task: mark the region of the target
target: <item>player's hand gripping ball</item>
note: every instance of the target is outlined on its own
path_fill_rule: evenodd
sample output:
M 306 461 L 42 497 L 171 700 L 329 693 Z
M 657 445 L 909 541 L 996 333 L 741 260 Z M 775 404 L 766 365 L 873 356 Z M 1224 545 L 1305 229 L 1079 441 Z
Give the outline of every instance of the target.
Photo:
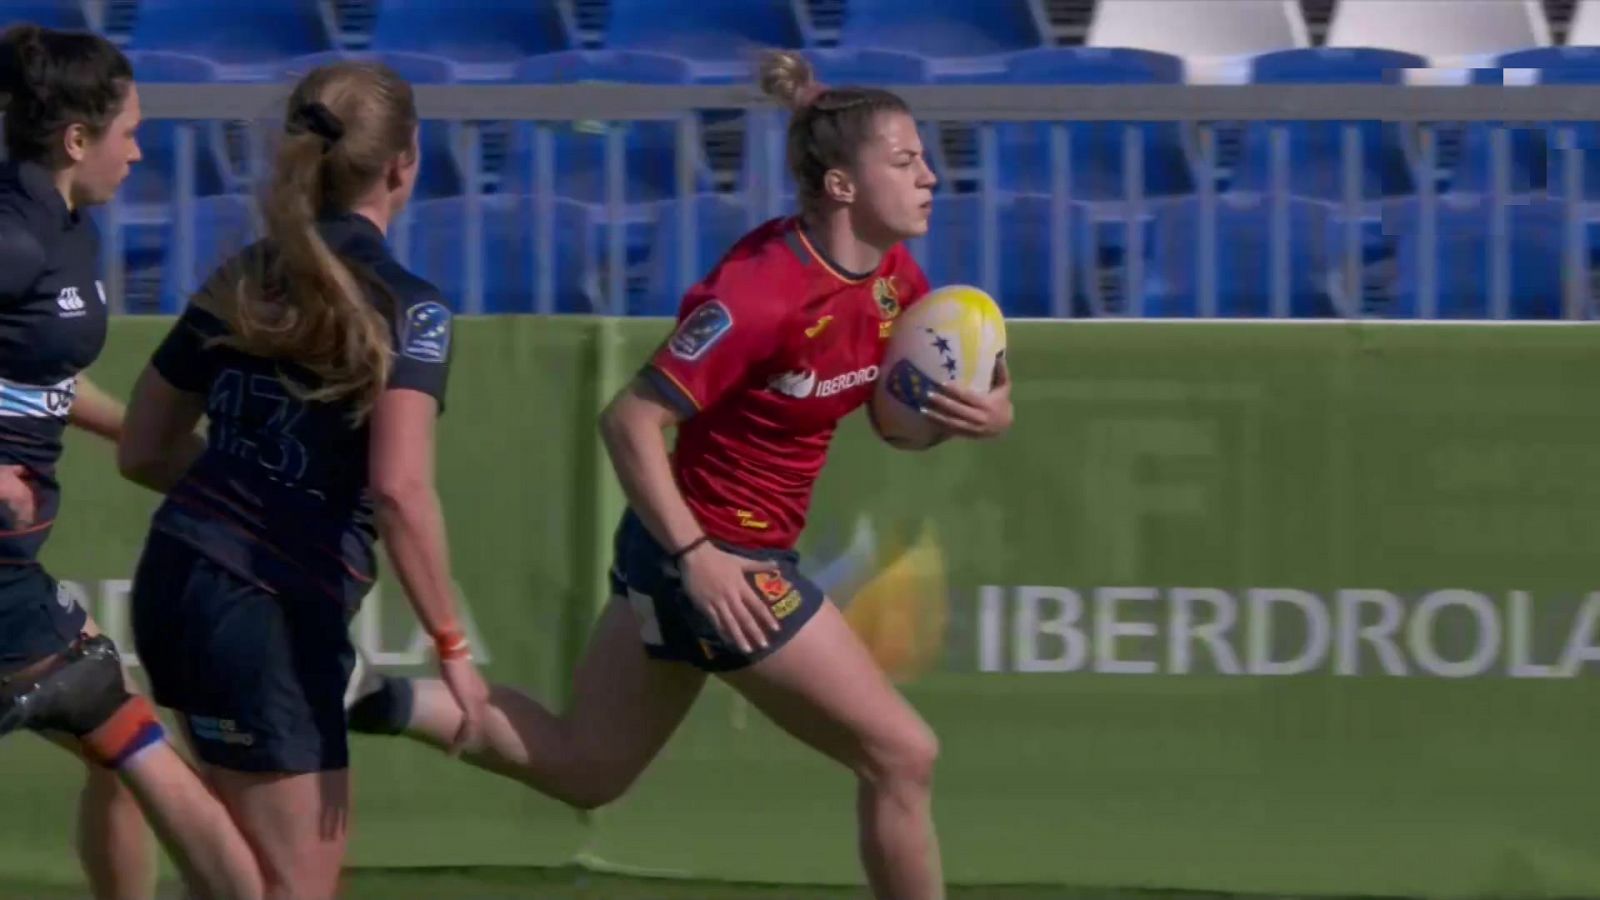
M 869 409 L 874 429 L 888 444 L 903 449 L 926 449 L 949 435 L 946 428 L 927 415 L 929 401 L 938 386 L 956 386 L 986 395 L 995 385 L 996 367 L 1002 363 L 1006 347 L 1005 320 L 996 302 L 982 290 L 968 285 L 952 285 L 931 292 L 896 319 Z

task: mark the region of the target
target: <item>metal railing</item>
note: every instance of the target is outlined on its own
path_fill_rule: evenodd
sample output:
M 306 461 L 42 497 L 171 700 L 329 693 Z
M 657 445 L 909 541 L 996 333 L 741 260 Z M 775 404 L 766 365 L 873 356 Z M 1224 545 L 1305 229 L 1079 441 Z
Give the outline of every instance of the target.
M 1510 210 L 1526 199 L 1511 193 L 1511 127 L 1552 127 L 1555 152 L 1569 154 L 1562 181 L 1544 192 L 1561 210 L 1562 316 L 1573 319 L 1591 316 L 1583 174 L 1578 155 L 1587 152 L 1572 124 L 1600 121 L 1600 87 L 1560 86 L 1506 87 L 1318 86 L 906 86 L 898 89 L 924 123 L 966 123 L 977 139 L 977 283 L 999 296 L 1002 280 L 1001 218 L 1005 195 L 994 186 L 1001 161 L 995 131 L 1001 122 L 1053 123 L 1049 130 L 1048 315 L 1083 314 L 1074 301 L 1077 273 L 1067 212 L 1075 205 L 1072 122 L 1183 122 L 1186 154 L 1194 171 L 1196 315 L 1219 315 L 1217 136 L 1246 123 L 1267 123 L 1272 130 L 1268 207 L 1270 315 L 1291 315 L 1289 130 L 1295 122 L 1342 122 L 1341 196 L 1333 202 L 1341 240 L 1335 315 L 1362 316 L 1362 234 L 1378 217 L 1365 193 L 1362 123 L 1389 122 L 1411 135 L 1415 172 L 1432 173 L 1440 160 L 1435 123 L 1480 123 L 1491 129 L 1487 277 L 1490 297 L 1486 318 L 1508 318 L 1512 307 Z M 460 309 L 471 314 L 486 311 L 481 157 L 485 131 L 505 122 L 533 129 L 526 178 L 532 225 L 527 249 L 532 261 L 529 312 L 557 310 L 554 257 L 559 174 L 551 161 L 556 128 L 575 122 L 675 122 L 675 195 L 683 200 L 697 196 L 698 114 L 711 109 L 744 113 L 751 178 L 740 186 L 749 225 L 783 212 L 788 191 L 782 155 L 784 117 L 750 86 L 556 85 L 417 86 L 423 119 L 456 123 L 463 180 Z M 207 122 L 252 122 L 254 147 L 277 124 L 288 85 L 142 85 L 145 118 L 178 120 L 172 217 L 177 275 L 184 289 L 193 287 L 195 128 Z M 605 237 L 591 311 L 618 314 L 628 311 L 628 227 L 639 220 L 628 200 L 625 139 L 614 127 L 605 141 L 605 195 L 594 211 Z M 1121 149 L 1126 191 L 1116 215 L 1123 229 L 1123 294 L 1132 298 L 1145 288 L 1147 206 L 1142 177 L 1146 149 L 1143 129 L 1129 125 Z M 1432 177 L 1417 178 L 1418 316 L 1431 319 L 1440 309 L 1436 222 L 1440 195 Z M 676 290 L 696 279 L 697 219 L 693 202 L 676 203 Z M 108 212 L 107 279 L 119 299 L 125 282 L 120 231 L 128 209 L 116 205 Z M 403 262 L 409 253 L 406 228 L 394 240 Z M 926 252 L 925 239 L 911 249 Z

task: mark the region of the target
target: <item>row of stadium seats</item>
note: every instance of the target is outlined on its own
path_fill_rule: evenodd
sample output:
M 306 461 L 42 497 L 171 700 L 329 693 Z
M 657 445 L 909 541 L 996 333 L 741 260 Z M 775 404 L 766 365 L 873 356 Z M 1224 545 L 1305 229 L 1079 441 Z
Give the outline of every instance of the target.
M 1589 271 L 1600 258 L 1600 225 L 1571 217 L 1567 205 L 1545 198 L 1498 204 L 1483 196 L 1443 198 L 1434 206 L 1413 198 L 1382 201 L 1351 215 L 1339 205 L 1299 197 L 1279 205 L 1259 197 L 1218 197 L 1212 207 L 1195 197 L 1154 201 L 1132 216 L 1036 194 L 989 192 L 943 197 L 936 203 L 931 233 L 911 246 L 935 283 L 976 283 L 992 289 L 1009 316 L 1222 316 L 1226 317 L 1555 318 L 1562 316 L 1564 290 L 1577 278 L 1587 304 Z M 398 256 L 439 286 L 457 309 L 492 313 L 545 312 L 671 315 L 684 287 L 702 275 L 745 229 L 793 203 L 789 197 L 766 209 L 745 195 L 710 193 L 641 206 L 630 221 L 607 223 L 587 203 L 517 194 L 417 201 L 390 234 Z M 121 226 L 117 240 L 126 246 L 131 311 L 174 312 L 210 265 L 257 234 L 257 214 L 248 196 L 222 195 L 197 201 L 182 222 Z M 621 306 L 611 305 L 612 252 L 617 254 Z M 1582 251 L 1574 261 L 1563 250 L 1570 234 Z
M 1186 58 L 1192 80 L 1228 79 L 1248 57 L 1313 45 L 1301 0 L 802 0 L 442 0 L 6 0 L 0 16 L 65 27 L 98 27 L 122 39 L 129 50 L 183 53 L 206 58 L 230 78 L 275 77 L 284 59 L 343 48 L 428 54 L 445 61 L 453 78 L 475 80 L 511 78 L 524 57 L 595 47 L 667 54 L 691 61 L 697 74 L 725 74 L 745 67 L 744 57 L 753 46 L 878 48 L 916 54 L 938 74 L 995 68 L 1006 54 L 1067 43 L 1152 50 Z M 1442 66 L 1473 66 L 1500 54 L 1552 44 L 1552 28 L 1539 0 L 1303 0 L 1328 15 L 1325 44 L 1336 47 L 1374 47 L 1412 53 Z M 1579 0 L 1566 37 L 1569 45 L 1600 45 L 1600 0 Z M 1087 17 L 1087 26 L 1077 35 L 1063 31 L 1063 22 Z
M 540 127 L 548 129 L 554 189 L 561 197 L 596 204 L 606 200 L 607 145 L 619 128 L 624 203 L 652 202 L 675 194 L 679 130 L 673 122 L 601 123 L 481 123 L 468 132 L 461 126 L 431 121 L 423 126 L 424 168 L 418 191 L 424 199 L 480 191 L 532 191 Z M 1433 191 L 1483 193 L 1492 186 L 1496 126 L 1430 127 L 1435 152 L 1426 158 L 1421 128 L 1371 121 L 1280 123 L 1288 136 L 1283 189 L 1299 196 L 1326 199 L 1344 197 L 1347 160 L 1359 153 L 1357 195 L 1365 199 L 1413 194 L 1425 180 Z M 1070 158 L 1068 189 L 1075 199 L 1124 200 L 1131 188 L 1149 196 L 1192 194 L 1203 180 L 1224 192 L 1273 190 L 1273 123 L 1217 128 L 1214 149 L 1202 147 L 1197 129 L 1177 124 L 1077 123 L 1063 125 Z M 1055 48 L 1014 55 L 1001 72 L 931 77 L 913 58 L 887 51 L 813 50 L 819 73 L 829 81 L 858 83 L 1156 85 L 1181 83 L 1181 63 L 1175 56 L 1140 50 Z M 153 120 L 140 132 L 146 155 L 124 194 L 128 201 L 155 209 L 171 200 L 182 169 L 176 149 L 181 130 L 194 133 L 193 191 L 201 196 L 245 190 L 257 180 L 265 161 L 264 147 L 242 124 L 208 123 L 190 127 Z M 924 136 L 936 168 L 954 187 L 1044 193 L 1056 182 L 1050 123 L 996 124 L 994 142 L 986 144 L 974 123 L 929 123 Z M 1378 84 L 1396 82 L 1422 60 L 1412 55 L 1373 49 L 1308 48 L 1268 54 L 1251 59 L 1246 77 L 1254 84 Z M 608 81 L 647 84 L 695 83 L 686 65 L 674 58 L 631 51 L 571 51 L 526 59 L 515 71 L 525 83 Z M 750 189 L 759 176 L 754 148 L 759 131 L 737 116 L 693 115 L 683 150 L 693 155 L 694 190 Z M 1565 183 L 1559 129 L 1571 127 L 1577 147 L 1593 148 L 1600 135 L 1594 123 L 1512 128 L 1505 183 L 1512 194 L 1541 193 Z M 1600 83 L 1600 49 L 1563 47 L 1519 52 L 1494 61 L 1505 68 L 1476 69 L 1471 80 L 1487 84 L 1512 79 L 1560 84 Z M 145 82 L 201 82 L 215 80 L 205 65 L 190 58 L 152 52 L 133 56 Z M 415 83 L 447 83 L 448 73 L 429 57 L 389 53 L 381 56 Z M 1584 196 L 1600 197 L 1600 154 L 1584 152 Z M 291 60 L 278 77 L 288 80 L 320 62 L 348 54 L 333 53 Z M 1139 141 L 1136 172 L 1127 171 L 1130 142 Z

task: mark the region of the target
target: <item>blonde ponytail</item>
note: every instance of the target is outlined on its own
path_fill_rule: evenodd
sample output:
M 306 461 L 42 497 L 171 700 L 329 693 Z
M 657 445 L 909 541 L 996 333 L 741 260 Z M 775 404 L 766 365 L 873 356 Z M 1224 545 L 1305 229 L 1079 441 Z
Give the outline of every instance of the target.
M 231 335 L 222 341 L 252 355 L 292 363 L 314 374 L 319 383 L 311 388 L 285 376 L 287 387 L 305 401 L 355 400 L 355 420 L 365 419 L 389 378 L 393 362 L 390 318 L 370 301 L 371 291 L 386 293 L 373 275 L 336 255 L 316 229 L 319 211 L 346 208 L 381 177 L 386 166 L 398 155 L 411 151 L 417 119 L 409 85 L 381 65 L 342 63 L 316 69 L 299 84 L 290 100 L 289 127 L 278 149 L 263 211 L 271 252 L 237 281 L 237 297 L 230 310 Z

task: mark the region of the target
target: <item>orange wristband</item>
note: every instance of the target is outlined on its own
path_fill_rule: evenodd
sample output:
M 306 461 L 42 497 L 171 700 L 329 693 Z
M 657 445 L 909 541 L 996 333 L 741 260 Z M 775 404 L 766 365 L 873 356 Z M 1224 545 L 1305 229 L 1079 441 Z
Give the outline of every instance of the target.
M 471 656 L 470 645 L 466 637 L 459 629 L 450 628 L 440 632 L 434 636 L 435 647 L 438 658 L 442 661 L 447 661 L 467 658 Z

